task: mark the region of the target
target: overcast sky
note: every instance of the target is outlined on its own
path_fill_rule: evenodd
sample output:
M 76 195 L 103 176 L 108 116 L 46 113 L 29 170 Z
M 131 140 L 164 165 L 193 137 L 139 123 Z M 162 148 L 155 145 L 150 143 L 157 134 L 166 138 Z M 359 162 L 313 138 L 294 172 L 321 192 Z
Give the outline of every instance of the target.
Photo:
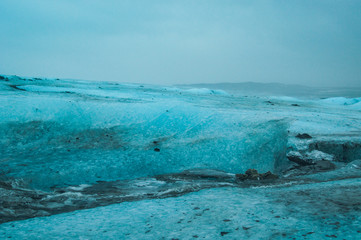
M 318 86 L 361 86 L 361 0 L 301 0 L 297 1 L 281 0 L 253 1 L 249 0 L 152 0 L 97 0 L 0 0 L 0 74 L 16 75 L 34 77 L 48 77 L 162 84 L 233 82 L 276 82 Z

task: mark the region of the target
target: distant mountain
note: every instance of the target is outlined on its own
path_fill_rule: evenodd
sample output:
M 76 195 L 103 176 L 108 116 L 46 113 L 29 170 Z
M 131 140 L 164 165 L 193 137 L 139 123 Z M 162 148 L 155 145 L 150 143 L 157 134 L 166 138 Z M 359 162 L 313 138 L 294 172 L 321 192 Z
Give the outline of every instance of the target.
M 325 87 L 323 88 L 309 87 L 301 85 L 290 84 L 274 83 L 240 82 L 242 83 L 210 83 L 188 84 L 177 85 L 178 87 L 187 88 L 200 88 L 219 89 L 227 91 L 229 93 L 239 95 L 237 94 L 248 95 L 267 95 L 284 96 L 307 97 L 315 97 L 319 98 L 328 97 L 335 97 L 339 96 L 348 97 L 361 97 L 361 88 L 337 88 Z

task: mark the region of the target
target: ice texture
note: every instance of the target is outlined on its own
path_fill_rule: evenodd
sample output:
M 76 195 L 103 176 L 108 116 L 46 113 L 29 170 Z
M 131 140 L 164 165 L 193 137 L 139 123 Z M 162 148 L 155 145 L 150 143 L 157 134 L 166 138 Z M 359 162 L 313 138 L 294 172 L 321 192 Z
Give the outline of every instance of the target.
M 134 178 L 181 171 L 196 168 L 216 169 L 234 173 L 243 172 L 249 168 L 257 168 L 260 172 L 276 171 L 285 163 L 285 159 L 289 120 L 284 117 L 267 116 L 261 111 L 255 110 L 254 105 L 259 105 L 258 100 L 238 99 L 222 94 L 203 95 L 205 90 L 169 91 L 161 87 L 151 86 L 124 85 L 109 83 L 89 83 L 55 80 L 24 80 L 14 77 L 9 80 L 12 86 L 1 94 L 0 101 L 3 111 L 0 112 L 0 146 L 2 154 L 3 170 L 10 177 L 22 179 L 35 188 L 46 189 L 57 186 L 86 184 L 95 182 Z
M 333 238 L 358 239 L 360 235 L 361 205 L 360 193 L 361 125 L 361 98 L 298 98 L 286 96 L 246 96 L 215 89 L 184 89 L 176 87 L 69 80 L 27 78 L 5 76 L 0 79 L 0 223 L 0 238 L 25 239 L 100 239 L 190 239 L 194 238 L 217 239 L 276 239 L 285 238 L 320 239 Z M 245 172 L 250 167 L 262 173 L 271 171 L 280 175 L 280 179 L 263 182 L 240 181 L 235 174 Z M 308 160 L 311 165 L 297 166 L 286 159 L 291 155 Z M 298 138 L 299 134 L 310 135 L 307 139 Z
M 348 108 L 353 105 L 333 105 L 334 100 L 311 100 L 286 97 L 261 97 L 233 96 L 219 90 L 201 89 L 187 89 L 144 85 L 48 79 L 27 79 L 16 77 L 7 77 L 7 81 L 2 81 L 0 123 L 0 147 L 2 154 L 2 171 L 9 177 L 20 179 L 36 188 L 46 189 L 50 187 L 93 183 L 97 181 L 107 181 L 134 178 L 181 171 L 196 168 L 212 168 L 233 173 L 243 172 L 249 168 L 257 168 L 260 172 L 277 171 L 287 162 L 286 153 L 289 149 L 298 150 L 309 145 L 287 136 L 299 133 L 307 132 L 316 137 L 328 139 L 336 134 L 343 135 L 347 138 L 359 134 L 361 128 L 360 111 Z M 346 101 L 352 103 L 359 101 L 355 99 Z
M 287 186 L 247 188 L 225 188 L 205 190 L 175 198 L 160 199 L 129 202 L 57 215 L 7 223 L 0 225 L 0 234 L 3 238 L 22 239 L 125 239 L 246 239 L 327 239 L 331 238 L 350 239 L 357 239 L 361 235 L 360 228 L 361 215 L 359 206 L 361 185 L 359 180 L 350 179 L 340 181 Z M 332 199 L 327 198 L 332 191 Z

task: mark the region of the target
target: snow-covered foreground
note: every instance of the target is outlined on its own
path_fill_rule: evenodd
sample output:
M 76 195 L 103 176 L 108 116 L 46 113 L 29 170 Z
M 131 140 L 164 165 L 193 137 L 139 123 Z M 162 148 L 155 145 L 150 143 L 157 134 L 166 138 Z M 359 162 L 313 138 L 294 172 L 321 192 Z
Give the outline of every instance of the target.
M 189 239 L 193 238 L 264 239 L 292 238 L 321 239 L 327 238 L 356 239 L 360 237 L 361 199 L 359 195 L 361 172 L 361 98 L 348 98 L 304 99 L 285 97 L 233 95 L 221 90 L 199 89 L 183 89 L 170 87 L 49 79 L 26 79 L 13 76 L 0 76 L 0 224 L 0 236 L 18 239 L 78 238 L 91 239 L 107 238 L 114 239 Z M 278 180 L 268 174 L 269 179 L 260 180 L 260 175 L 234 175 L 252 168 L 262 173 L 270 171 L 280 176 Z

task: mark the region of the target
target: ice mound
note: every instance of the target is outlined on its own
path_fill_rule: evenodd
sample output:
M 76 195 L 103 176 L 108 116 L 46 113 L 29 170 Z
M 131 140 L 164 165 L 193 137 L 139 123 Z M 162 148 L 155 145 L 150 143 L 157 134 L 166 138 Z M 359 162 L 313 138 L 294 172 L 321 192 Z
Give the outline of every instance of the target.
M 21 179 L 36 188 L 45 188 L 93 183 L 97 181 L 111 181 L 178 172 L 196 168 L 216 169 L 232 173 L 242 173 L 251 167 L 261 172 L 276 171 L 287 163 L 286 151 L 301 150 L 299 140 L 288 138 L 299 133 L 310 133 L 318 144 L 313 147 L 312 143 L 305 145 L 305 152 L 309 148 L 333 155 L 337 158 L 343 157 L 332 151 L 345 152 L 354 160 L 359 151 L 358 144 L 343 146 L 336 141 L 337 148 L 330 144 L 330 140 L 353 134 L 356 139 L 361 128 L 359 111 L 351 109 L 345 112 L 343 107 L 329 103 L 324 109 L 326 102 L 314 101 L 303 101 L 293 107 L 297 99 L 286 97 L 275 99 L 270 103 L 269 98 L 240 96 L 235 97 L 209 89 L 186 89 L 159 86 L 66 80 L 12 77 L 6 75 L 0 82 L 1 89 L 0 102 L 2 109 L 0 113 L 0 142 L 2 171 L 7 178 Z
M 107 83 L 93 83 L 71 82 L 60 80 L 39 80 L 14 78 L 5 83 L 16 87 L 4 92 L 0 100 L 3 109 L 0 113 L 0 147 L 2 151 L 3 171 L 7 172 L 6 177 L 22 179 L 35 188 L 46 189 L 53 187 L 93 183 L 97 181 L 108 181 L 141 177 L 176 172 L 196 168 L 216 169 L 234 173 L 243 172 L 252 167 L 262 172 L 275 171 L 285 163 L 286 157 L 288 120 L 281 117 L 265 116 L 261 118 L 255 117 L 244 111 L 236 110 L 224 106 L 229 100 L 214 93 L 207 98 L 203 95 L 199 99 L 195 95 L 181 96 L 177 92 L 142 86 Z
M 322 102 L 327 103 L 329 103 L 339 105 L 353 105 L 359 103 L 361 100 L 361 98 L 350 98 L 340 97 L 336 97 L 334 98 L 329 98 L 322 100 Z

